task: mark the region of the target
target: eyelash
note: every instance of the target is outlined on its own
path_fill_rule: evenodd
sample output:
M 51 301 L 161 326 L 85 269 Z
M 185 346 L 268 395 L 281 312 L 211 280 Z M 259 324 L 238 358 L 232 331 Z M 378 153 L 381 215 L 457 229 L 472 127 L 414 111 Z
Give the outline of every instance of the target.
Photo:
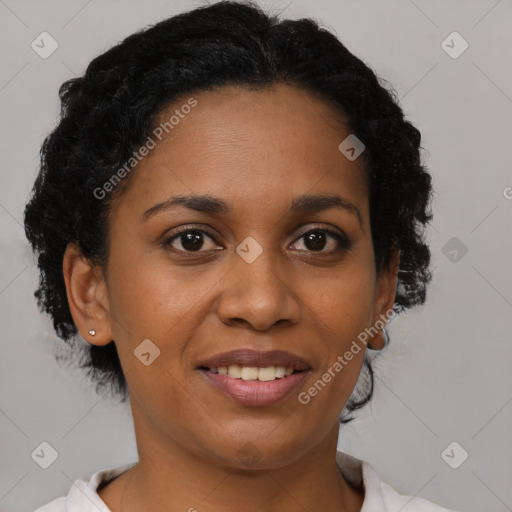
M 351 243 L 347 237 L 327 228 L 314 227 L 301 234 L 293 243 L 294 244 L 301 239 L 311 233 L 324 233 L 331 236 L 338 242 L 339 246 L 337 249 L 329 251 L 298 250 L 301 252 L 307 252 L 317 254 L 322 254 L 327 255 L 348 250 L 351 246 Z M 162 247 L 169 247 L 172 251 L 183 254 L 194 256 L 202 253 L 213 252 L 211 251 L 205 251 L 201 250 L 197 251 L 189 251 L 178 249 L 171 247 L 172 243 L 182 235 L 189 232 L 196 232 L 204 234 L 217 243 L 214 236 L 206 230 L 189 226 L 185 226 L 177 229 L 179 230 L 162 242 Z

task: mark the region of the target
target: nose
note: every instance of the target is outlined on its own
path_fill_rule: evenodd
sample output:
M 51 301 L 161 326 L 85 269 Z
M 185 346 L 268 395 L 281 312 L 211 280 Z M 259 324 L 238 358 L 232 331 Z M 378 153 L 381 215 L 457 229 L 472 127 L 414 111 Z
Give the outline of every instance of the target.
M 224 280 L 224 286 L 217 303 L 217 313 L 220 319 L 227 325 L 233 326 L 245 324 L 258 331 L 267 331 L 274 326 L 288 324 L 292 325 L 297 324 L 300 320 L 301 311 L 300 302 L 293 289 L 293 285 L 290 278 L 292 272 L 283 272 L 282 265 L 278 264 L 276 256 L 271 254 L 271 250 L 265 250 L 253 263 L 248 263 L 235 253 L 233 257 L 233 267 Z

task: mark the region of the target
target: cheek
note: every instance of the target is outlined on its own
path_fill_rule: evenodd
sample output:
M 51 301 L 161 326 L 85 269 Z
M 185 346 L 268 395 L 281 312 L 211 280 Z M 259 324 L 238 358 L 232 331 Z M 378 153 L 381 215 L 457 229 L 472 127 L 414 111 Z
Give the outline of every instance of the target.
M 350 338 L 355 337 L 368 326 L 372 318 L 374 301 L 375 279 L 372 269 L 354 266 L 350 267 L 348 267 L 320 282 L 314 280 L 305 284 L 309 291 L 305 296 L 309 297 L 310 307 L 316 316 L 329 328 L 331 332 L 340 343 L 346 342 Z
M 117 265 L 113 263 L 108 282 L 111 323 L 114 337 L 124 373 L 130 387 L 134 392 L 154 395 L 156 390 L 172 387 L 180 388 L 186 370 L 184 360 L 188 342 L 198 331 L 209 307 L 208 290 L 213 289 L 220 278 L 214 273 L 203 272 L 199 277 L 185 279 L 165 263 L 156 263 L 143 264 L 144 258 L 130 258 L 125 255 L 117 260 Z M 143 347 L 148 346 L 151 360 L 154 353 L 159 355 L 146 367 L 137 355 Z
M 155 336 L 159 337 L 174 326 L 178 321 L 182 317 L 196 305 L 200 299 L 202 287 L 195 285 L 196 281 L 185 281 L 174 275 L 170 268 L 147 257 L 133 258 L 125 256 L 117 259 L 117 265 L 114 259 L 109 274 L 109 302 L 111 315 L 121 323 L 124 328 L 119 333 L 121 338 L 131 337 L 135 338 Z
M 351 272 L 347 272 L 335 279 L 330 279 L 324 286 L 316 288 L 316 294 L 312 289 L 309 296 L 317 332 L 320 336 L 322 347 L 316 350 L 322 353 L 321 364 L 316 376 L 321 382 L 315 387 L 322 390 L 323 399 L 318 400 L 319 407 L 325 400 L 332 400 L 342 408 L 350 395 L 358 379 L 363 362 L 366 346 L 361 340 L 361 336 L 371 324 L 373 309 L 373 295 L 375 283 L 371 272 L 363 271 L 358 271 L 354 268 Z

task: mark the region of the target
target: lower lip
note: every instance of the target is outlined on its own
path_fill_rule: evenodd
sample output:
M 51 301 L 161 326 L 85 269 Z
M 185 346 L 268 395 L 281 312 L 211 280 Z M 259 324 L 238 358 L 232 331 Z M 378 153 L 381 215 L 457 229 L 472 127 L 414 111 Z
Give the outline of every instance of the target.
M 271 381 L 266 381 L 252 380 L 246 381 L 229 377 L 229 376 L 211 372 L 206 370 L 200 370 L 203 375 L 207 376 L 208 381 L 230 398 L 236 403 L 247 406 L 266 406 L 274 404 L 284 399 L 297 389 L 305 378 L 308 373 L 307 371 L 298 372 L 282 378 Z

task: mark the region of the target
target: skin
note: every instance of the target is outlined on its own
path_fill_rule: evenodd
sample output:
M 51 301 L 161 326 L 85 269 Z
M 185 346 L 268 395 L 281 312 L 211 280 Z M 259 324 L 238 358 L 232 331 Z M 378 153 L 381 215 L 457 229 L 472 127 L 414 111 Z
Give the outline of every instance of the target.
M 74 244 L 67 247 L 63 267 L 71 313 L 83 337 L 92 344 L 105 345 L 114 338 L 129 388 L 140 464 L 113 481 L 98 493 L 112 511 L 187 510 L 194 506 L 199 512 L 238 510 L 257 511 L 359 511 L 364 497 L 343 479 L 335 463 L 340 414 L 357 382 L 364 356 L 364 349 L 307 405 L 300 404 L 295 393 L 273 406 L 253 407 L 238 405 L 211 386 L 195 367 L 200 359 L 238 348 L 286 350 L 308 359 L 311 369 L 299 391 L 307 390 L 350 346 L 360 333 L 371 326 L 393 306 L 397 281 L 398 250 L 388 267 L 377 276 L 370 229 L 369 204 L 362 157 L 350 162 L 337 148 L 349 134 L 341 116 L 319 99 L 284 84 L 260 91 L 232 87 L 194 94 L 198 103 L 131 173 L 126 189 L 113 207 L 110 222 L 111 244 L 106 272 L 89 264 Z M 218 196 L 232 208 L 232 213 L 203 213 L 176 205 L 142 221 L 142 212 L 173 195 Z M 292 200 L 305 194 L 338 195 L 357 207 L 360 216 L 341 208 L 298 214 L 287 211 Z M 178 237 L 169 247 L 161 243 L 183 225 L 206 230 L 200 252 L 186 251 Z M 324 248 L 312 249 L 303 234 L 328 228 L 349 238 L 348 249 L 327 233 Z M 134 355 L 134 349 L 147 338 L 160 348 L 160 356 L 146 367 Z M 250 265 L 236 253 L 237 246 L 250 235 L 264 250 Z M 161 111 L 161 120 L 167 120 L 188 98 Z M 256 454 L 253 466 L 245 462 L 239 450 Z M 377 334 L 370 342 L 371 348 L 382 349 L 383 337 Z M 95 328 L 95 337 L 86 333 Z

